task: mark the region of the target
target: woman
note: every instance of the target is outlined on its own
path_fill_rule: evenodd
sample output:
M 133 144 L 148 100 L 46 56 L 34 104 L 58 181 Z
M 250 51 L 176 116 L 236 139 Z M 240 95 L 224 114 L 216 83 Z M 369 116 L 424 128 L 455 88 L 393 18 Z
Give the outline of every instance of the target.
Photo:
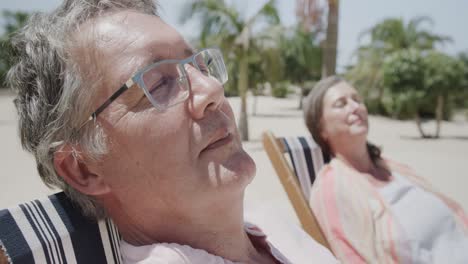
M 329 154 L 333 157 L 331 162 L 322 168 L 312 189 L 310 204 L 335 254 L 341 261 L 349 263 L 468 263 L 468 220 L 461 207 L 447 197 L 433 190 L 429 184 L 417 176 L 408 168 L 382 158 L 380 149 L 367 141 L 368 127 L 368 112 L 361 98 L 355 89 L 342 78 L 332 76 L 319 82 L 306 99 L 304 112 L 306 124 L 314 139 L 325 153 Z

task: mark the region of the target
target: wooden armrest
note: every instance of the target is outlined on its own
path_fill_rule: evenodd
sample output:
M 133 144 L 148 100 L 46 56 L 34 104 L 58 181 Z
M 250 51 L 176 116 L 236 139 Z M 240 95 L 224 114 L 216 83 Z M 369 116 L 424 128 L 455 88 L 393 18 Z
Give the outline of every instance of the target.
M 0 264 L 9 264 L 9 263 L 6 253 L 0 245 Z

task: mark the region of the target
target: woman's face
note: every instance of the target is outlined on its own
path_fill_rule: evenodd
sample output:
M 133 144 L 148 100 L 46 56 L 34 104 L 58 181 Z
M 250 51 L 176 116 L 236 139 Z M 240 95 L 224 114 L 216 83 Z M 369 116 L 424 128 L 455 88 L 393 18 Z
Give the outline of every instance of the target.
M 350 140 L 366 139 L 368 130 L 368 112 L 360 96 L 354 88 L 346 82 L 342 81 L 329 89 L 326 93 L 323 100 L 323 107 L 321 123 L 321 135 L 324 140 L 328 142 L 332 150 L 336 150 L 337 147 Z

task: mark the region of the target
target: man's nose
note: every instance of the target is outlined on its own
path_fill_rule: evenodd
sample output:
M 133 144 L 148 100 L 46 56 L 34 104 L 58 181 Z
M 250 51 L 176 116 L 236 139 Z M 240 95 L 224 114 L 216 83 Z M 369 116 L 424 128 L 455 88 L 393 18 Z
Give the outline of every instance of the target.
M 203 118 L 208 111 L 212 111 L 218 108 L 222 103 L 225 98 L 223 85 L 216 79 L 212 77 L 206 76 L 193 66 L 187 65 L 186 69 L 189 79 L 191 89 L 191 93 L 188 106 L 190 112 L 194 119 L 199 119 Z

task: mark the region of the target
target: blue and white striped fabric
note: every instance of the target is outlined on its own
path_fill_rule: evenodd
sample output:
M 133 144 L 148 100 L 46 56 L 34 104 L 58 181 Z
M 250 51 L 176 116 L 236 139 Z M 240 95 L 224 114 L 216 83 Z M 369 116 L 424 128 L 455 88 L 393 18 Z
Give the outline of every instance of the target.
M 11 262 L 16 264 L 31 263 L 47 263 L 68 264 L 77 263 L 81 264 L 98 263 L 121 264 L 120 247 L 120 236 L 114 224 L 110 220 L 92 221 L 83 216 L 78 208 L 62 193 L 58 193 L 43 200 L 35 200 L 10 209 L 0 210 L 0 243 L 6 251 Z
M 330 158 L 322 153 L 321 149 L 311 137 L 304 137 L 293 137 L 281 138 L 291 159 L 293 167 L 303 193 L 307 201 L 310 197 L 310 192 L 316 176 L 324 164 L 329 162 Z

